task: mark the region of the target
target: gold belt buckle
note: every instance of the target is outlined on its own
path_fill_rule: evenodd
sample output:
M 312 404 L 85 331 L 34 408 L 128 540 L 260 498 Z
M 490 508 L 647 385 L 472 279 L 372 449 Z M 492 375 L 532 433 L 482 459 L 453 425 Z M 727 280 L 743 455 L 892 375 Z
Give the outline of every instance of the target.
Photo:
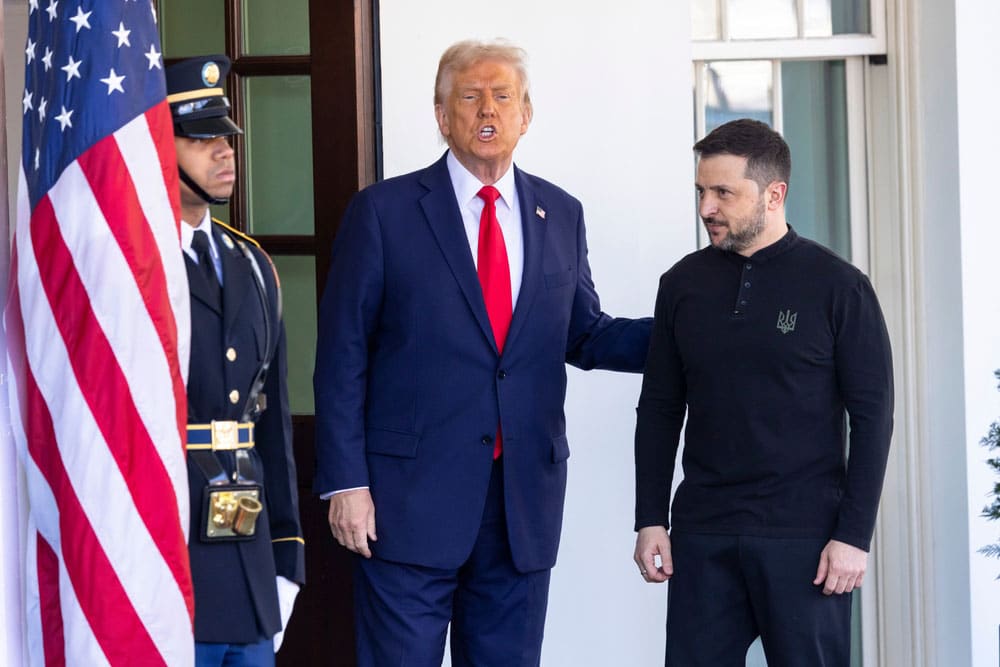
M 213 451 L 221 450 L 226 451 L 235 450 L 239 448 L 238 425 L 238 421 L 228 420 L 223 420 L 217 421 L 213 420 L 211 423 L 212 441 L 212 447 Z

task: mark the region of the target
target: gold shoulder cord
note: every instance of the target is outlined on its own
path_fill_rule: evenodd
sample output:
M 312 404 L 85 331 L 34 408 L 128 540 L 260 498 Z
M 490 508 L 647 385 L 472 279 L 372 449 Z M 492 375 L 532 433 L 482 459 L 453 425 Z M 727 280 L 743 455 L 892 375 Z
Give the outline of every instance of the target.
M 212 221 L 225 229 L 235 235 L 251 243 L 259 249 L 261 249 L 260 243 L 248 235 L 213 217 Z
M 275 265 L 269 254 L 261 247 L 260 243 L 248 235 L 213 217 L 212 221 L 238 237 L 243 239 L 251 243 L 258 248 L 267 260 L 272 270 L 279 292 L 281 287 L 281 282 Z M 279 295 L 279 305 L 281 303 Z M 280 305 L 279 310 L 280 313 Z

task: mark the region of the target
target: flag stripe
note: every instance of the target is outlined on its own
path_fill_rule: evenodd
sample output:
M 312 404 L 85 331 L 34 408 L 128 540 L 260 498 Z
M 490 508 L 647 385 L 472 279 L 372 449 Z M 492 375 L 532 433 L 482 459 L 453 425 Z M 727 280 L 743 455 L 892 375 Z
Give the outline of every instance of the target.
M 27 338 L 29 367 L 38 370 L 39 387 L 48 405 L 60 405 L 55 439 L 70 479 L 116 572 L 142 618 L 154 619 L 168 611 L 188 618 L 186 626 L 172 623 L 149 626 L 161 651 L 185 649 L 191 637 L 189 599 L 182 594 L 186 587 L 177 577 L 188 580 L 186 552 L 180 534 L 176 509 L 169 508 L 174 495 L 161 493 L 166 487 L 162 466 L 141 423 L 137 423 L 127 386 L 101 331 L 95 327 L 94 317 L 54 218 L 54 212 L 47 197 L 37 204 L 29 239 L 19 238 L 20 256 L 41 260 L 36 272 L 43 280 L 29 286 L 36 293 L 27 294 L 22 280 L 22 307 L 30 303 L 35 309 L 30 318 L 39 337 Z M 152 542 L 158 520 L 174 528 L 178 553 L 164 562 L 164 548 Z M 136 504 L 123 503 L 109 512 L 104 498 L 126 499 Z M 80 378 L 101 377 L 101 383 L 77 383 Z M 58 305 L 55 312 L 41 306 L 49 301 Z M 46 249 L 44 253 L 32 252 L 31 243 Z M 31 273 L 25 266 L 18 271 L 22 278 Z
M 36 258 L 42 285 L 53 307 L 52 311 L 69 354 L 69 361 L 77 378 L 101 378 L 101 383 L 81 383 L 79 387 L 125 479 L 136 507 L 162 552 L 175 567 L 175 576 L 179 581 L 184 571 L 175 557 L 178 549 L 185 549 L 179 531 L 176 508 L 164 499 L 160 489 L 171 483 L 144 423 L 137 411 L 126 379 L 95 315 L 87 292 L 82 283 L 51 206 L 52 200 L 47 197 L 36 206 L 32 226 L 32 244 L 37 248 L 46 248 Z M 75 202 L 64 196 L 58 200 L 64 206 L 87 207 L 82 195 Z M 70 220 L 65 222 L 68 229 L 77 230 L 83 227 Z M 84 216 L 93 220 L 94 212 L 85 209 Z M 76 170 L 72 165 L 63 176 L 71 176 Z M 174 539 L 164 542 L 162 535 L 171 533 Z M 105 253 L 99 258 L 88 259 L 105 263 Z M 121 300 L 127 289 L 116 295 Z
M 78 159 L 78 163 L 107 225 L 115 239 L 139 292 L 165 356 L 156 360 L 166 365 L 162 372 L 168 373 L 172 381 L 174 405 L 184 405 L 185 388 L 181 376 L 172 335 L 176 328 L 168 292 L 166 276 L 155 238 L 138 200 L 137 192 L 123 162 L 123 158 L 113 135 L 98 142 Z M 59 216 L 68 243 L 74 243 L 69 234 L 82 228 L 76 218 L 83 217 L 90 219 L 92 228 L 100 218 L 89 218 L 90 212 L 73 211 L 69 216 L 62 212 Z M 81 190 L 81 184 L 68 182 L 74 175 L 72 168 L 68 168 L 51 192 L 50 198 L 55 202 L 59 201 L 59 189 Z M 94 268 L 102 274 L 114 274 L 119 271 L 118 267 L 101 264 Z M 83 274 L 87 265 L 81 260 L 79 269 Z M 88 286 L 92 295 L 99 296 L 93 286 Z M 116 289 L 111 298 L 117 298 L 121 292 Z M 131 292 L 133 284 L 122 285 Z M 172 426 L 176 432 L 178 421 L 174 420 Z M 94 234 L 91 228 L 87 233 Z
M 64 647 L 63 625 L 60 607 L 59 584 L 59 562 L 56 553 L 40 534 L 37 534 L 36 552 L 37 556 L 37 577 L 40 596 L 39 603 L 43 628 L 45 663 L 47 667 L 61 667 L 66 664 L 66 659 Z
M 158 157 L 161 168 L 161 172 L 156 179 L 152 175 L 142 178 L 143 182 L 156 183 L 162 182 L 165 187 L 165 193 L 171 194 L 169 198 L 172 210 L 172 216 L 169 222 L 175 222 L 179 226 L 181 219 L 181 209 L 179 195 L 179 174 L 177 168 L 174 126 L 169 104 L 165 100 L 145 113 L 150 133 L 154 142 L 152 148 Z M 130 162 L 130 169 L 134 169 L 134 164 Z M 169 256 L 177 256 L 174 252 Z M 128 130 L 127 124 L 123 130 Z M 183 292 L 187 294 L 186 288 Z
M 182 253 L 176 252 L 180 245 L 180 205 L 178 193 L 179 181 L 174 144 L 173 124 L 168 105 L 164 102 L 145 113 L 145 123 L 141 116 L 114 133 L 124 162 L 135 183 L 140 205 L 156 239 L 166 276 L 176 329 L 175 342 L 183 383 L 186 387 L 190 342 L 190 309 L 186 270 Z M 179 423 L 186 422 L 187 414 L 179 414 Z
M 186 472 L 183 457 L 176 454 L 184 451 L 184 440 L 179 425 L 186 421 L 185 387 L 181 374 L 173 334 L 176 324 L 168 292 L 168 283 L 155 238 L 149 226 L 134 222 L 145 218 L 133 181 L 123 175 L 127 173 L 118 144 L 111 136 L 96 144 L 78 160 L 82 174 L 71 166 L 51 191 L 53 204 L 65 202 L 68 198 L 59 194 L 64 190 L 83 193 L 78 204 L 57 207 L 60 225 L 95 312 L 124 373 L 133 399 L 174 488 L 180 508 L 175 508 L 182 534 L 170 530 L 179 550 L 186 550 L 182 537 L 185 526 L 178 517 L 187 515 Z M 106 223 L 117 244 L 107 243 L 100 262 L 91 257 L 92 232 L 83 235 L 78 230 L 94 227 L 98 219 Z M 116 326 L 123 312 L 136 313 L 126 328 Z M 122 286 L 114 292 L 101 288 L 111 278 Z M 171 377 L 171 383 L 149 383 L 148 377 Z M 79 225 L 78 218 L 91 219 L 91 225 Z M 121 274 L 130 275 L 131 280 L 120 280 Z
M 158 330 L 166 330 L 170 335 L 164 342 L 164 347 L 178 369 L 178 376 L 174 377 L 175 388 L 179 386 L 181 396 L 185 396 L 188 350 L 190 310 L 186 271 L 182 254 L 177 252 L 180 241 L 180 206 L 177 191 L 178 176 L 173 138 L 173 122 L 166 101 L 128 123 L 114 134 L 124 167 L 131 176 L 138 206 L 141 210 L 156 245 L 156 255 L 165 277 L 164 294 L 169 307 L 162 311 L 151 310 L 150 315 L 155 321 Z M 178 425 L 186 422 L 185 401 L 178 401 Z M 158 319 L 168 317 L 169 321 L 161 323 Z
M 29 440 L 29 453 L 48 483 L 60 508 L 59 526 L 62 539 L 62 552 L 65 566 L 80 605 L 105 655 L 110 656 L 112 664 L 128 664 L 128 655 L 154 656 L 157 651 L 130 602 L 113 567 L 107 558 L 73 487 L 58 451 L 54 452 L 43 446 L 43 442 L 56 443 L 56 435 L 46 403 L 35 382 L 33 374 L 29 371 L 27 377 L 26 395 L 28 403 L 28 430 L 39 437 Z M 51 640 L 48 634 L 51 624 L 46 610 L 42 615 L 47 657 Z M 44 600 L 47 596 L 40 580 L 40 595 Z M 85 656 L 74 656 L 74 660 L 86 661 Z
M 78 3 L 50 2 L 44 11 L 34 5 L 28 14 L 18 209 L 11 299 L 3 318 L 15 345 L 8 352 L 11 427 L 27 485 L 29 508 L 27 549 L 32 559 L 25 563 L 27 650 L 31 667 L 45 664 L 47 654 L 60 661 L 91 666 L 152 663 L 183 667 L 194 663 L 193 594 L 186 542 L 190 508 L 185 456 L 186 380 L 190 346 L 190 306 L 184 262 L 179 243 L 180 208 L 176 159 L 155 14 L 146 2 L 92 3 L 80 10 Z

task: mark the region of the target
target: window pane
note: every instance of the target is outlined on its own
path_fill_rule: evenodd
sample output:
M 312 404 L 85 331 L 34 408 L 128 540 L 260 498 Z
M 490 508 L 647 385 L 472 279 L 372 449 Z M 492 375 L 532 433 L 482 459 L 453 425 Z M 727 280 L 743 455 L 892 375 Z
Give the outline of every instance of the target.
M 845 34 L 870 34 L 870 8 L 868 0 L 806 0 L 805 11 L 805 37 L 818 37 Z
M 285 76 L 281 77 L 252 77 L 244 79 L 246 99 L 245 140 L 248 175 L 249 232 L 253 234 L 289 234 L 312 235 L 314 230 L 310 77 L 306 76 Z
M 728 21 L 730 37 L 734 39 L 754 39 L 793 38 L 798 36 L 796 9 L 796 0 L 728 0 Z
M 176 58 L 219 53 L 225 53 L 224 18 L 224 5 L 220 2 L 210 3 L 203 0 L 160 0 L 158 15 L 162 47 L 165 58 Z
M 721 61 L 706 63 L 706 133 L 731 120 L 742 118 L 753 118 L 772 125 L 772 74 L 773 70 L 771 61 Z
M 282 290 L 284 321 L 286 329 L 288 368 L 288 388 L 292 414 L 314 414 L 312 379 L 315 357 L 317 318 L 315 259 L 311 257 L 289 256 L 273 256 L 273 260 L 280 276 Z
M 692 36 L 694 40 L 717 40 L 720 38 L 719 31 L 718 0 L 694 0 L 691 6 L 692 10 Z
M 788 222 L 802 235 L 828 246 L 845 258 L 850 259 L 850 223 L 845 68 L 844 60 L 832 61 L 791 61 L 782 63 L 783 134 L 792 152 L 793 168 L 786 207 Z
M 244 50 L 247 55 L 304 55 L 309 53 L 309 37 L 308 4 L 307 0 L 244 0 L 243 5 Z

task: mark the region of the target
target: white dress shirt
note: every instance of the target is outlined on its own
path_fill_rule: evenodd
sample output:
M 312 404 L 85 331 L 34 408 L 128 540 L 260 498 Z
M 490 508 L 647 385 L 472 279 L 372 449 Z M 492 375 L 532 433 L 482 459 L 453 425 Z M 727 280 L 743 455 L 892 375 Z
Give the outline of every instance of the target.
M 205 232 L 209 240 L 210 253 L 212 258 L 216 275 L 219 280 L 219 284 L 223 285 L 223 280 L 220 254 L 216 242 L 212 233 L 212 224 L 210 212 L 206 210 L 205 215 L 197 227 L 193 227 L 186 222 L 182 221 L 180 225 L 181 245 L 183 251 L 197 264 L 198 260 L 195 250 L 191 247 L 195 231 L 201 231 Z
M 518 197 L 514 181 L 514 168 L 508 168 L 507 172 L 493 185 L 501 194 L 496 203 L 497 218 L 501 228 L 507 253 L 510 272 L 511 284 L 512 307 L 516 307 L 522 280 L 524 260 L 522 223 Z M 453 153 L 449 151 L 446 160 L 449 173 L 463 221 L 474 263 L 478 266 L 478 246 L 480 219 L 485 203 L 477 194 L 484 185 L 474 176 L 455 158 Z

